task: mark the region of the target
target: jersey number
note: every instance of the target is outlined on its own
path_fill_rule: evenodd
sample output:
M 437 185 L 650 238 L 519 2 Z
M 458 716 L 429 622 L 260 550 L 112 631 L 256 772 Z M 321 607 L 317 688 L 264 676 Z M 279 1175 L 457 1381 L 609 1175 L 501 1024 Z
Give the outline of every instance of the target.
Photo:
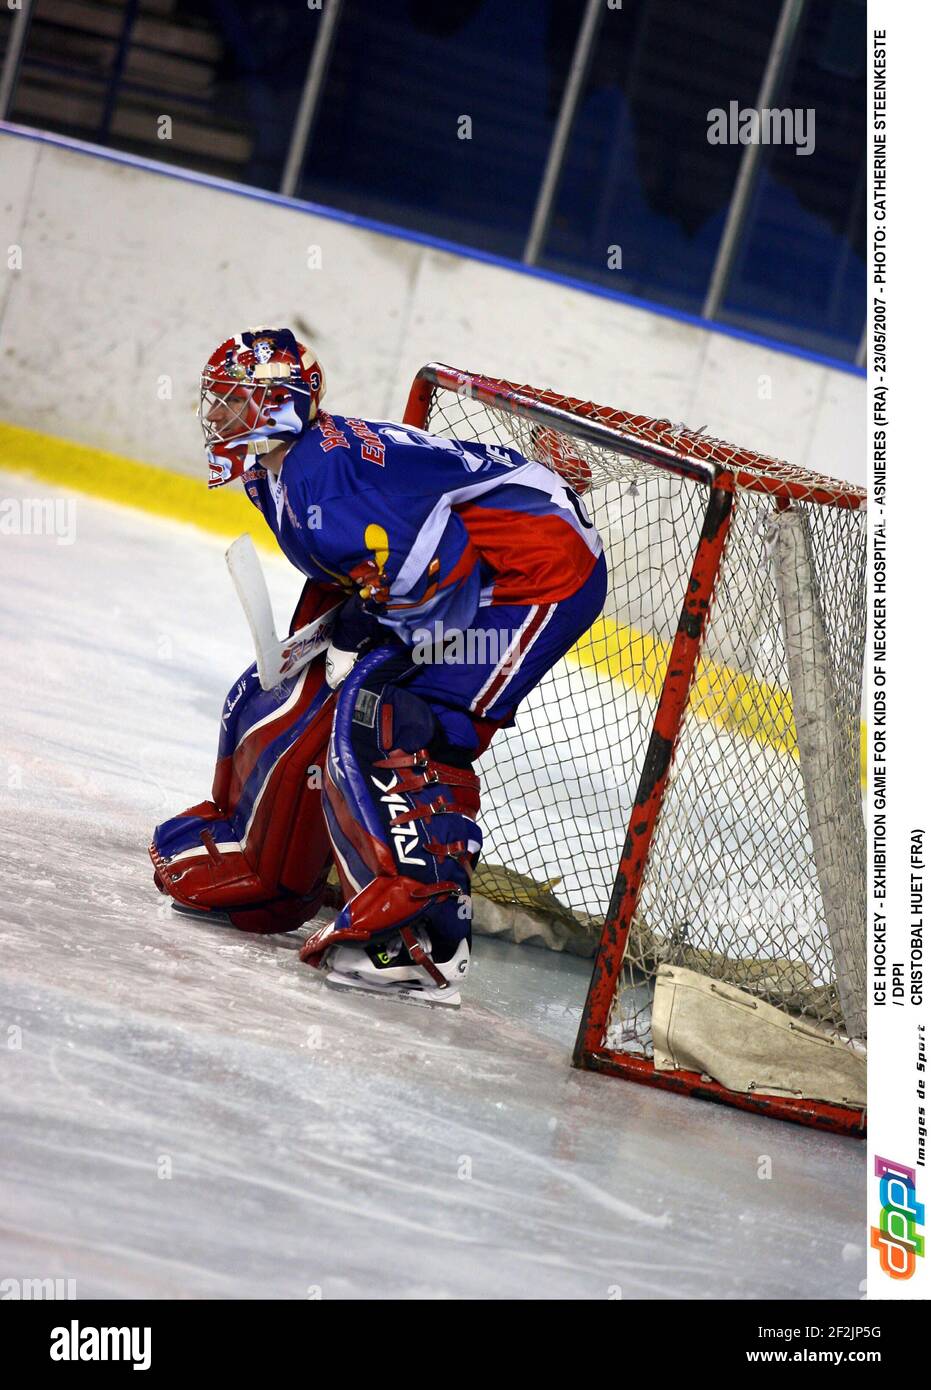
M 579 522 L 582 527 L 586 529 L 593 529 L 593 525 L 588 516 L 580 497 L 571 487 L 567 485 L 564 490 L 577 516 Z

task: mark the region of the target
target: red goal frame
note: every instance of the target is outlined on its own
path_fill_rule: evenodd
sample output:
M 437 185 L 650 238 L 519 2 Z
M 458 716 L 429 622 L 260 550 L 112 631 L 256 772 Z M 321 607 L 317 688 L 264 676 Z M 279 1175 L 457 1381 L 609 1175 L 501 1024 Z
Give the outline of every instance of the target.
M 652 464 L 709 489 L 703 523 L 644 761 L 573 1053 L 573 1066 L 833 1132 L 864 1138 L 866 1131 L 865 1113 L 853 1108 L 809 1099 L 731 1091 L 711 1079 L 694 1072 L 657 1072 L 651 1059 L 610 1049 L 604 1040 L 652 840 L 658 822 L 675 749 L 697 667 L 738 488 L 768 493 L 779 508 L 800 500 L 856 510 L 866 505 L 865 491 L 660 420 L 603 407 L 558 394 L 429 363 L 417 373 L 411 388 L 403 423 L 427 429 L 435 393 L 442 389 L 559 431 L 560 427 L 587 442 Z

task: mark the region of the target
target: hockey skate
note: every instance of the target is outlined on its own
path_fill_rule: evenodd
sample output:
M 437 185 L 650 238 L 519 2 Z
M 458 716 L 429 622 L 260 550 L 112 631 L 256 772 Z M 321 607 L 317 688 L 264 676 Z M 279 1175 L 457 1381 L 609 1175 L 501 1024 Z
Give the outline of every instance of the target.
M 398 932 L 384 940 L 363 945 L 342 944 L 331 947 L 324 960 L 325 983 L 334 989 L 367 991 L 402 998 L 413 1002 L 456 1008 L 460 1006 L 460 988 L 468 974 L 470 955 L 468 941 L 462 940 L 451 958 L 444 962 L 436 962 L 434 967 L 448 983 L 442 987 L 423 964 L 417 964 Z M 430 956 L 433 948 L 428 934 L 422 926 L 410 929 L 420 951 Z

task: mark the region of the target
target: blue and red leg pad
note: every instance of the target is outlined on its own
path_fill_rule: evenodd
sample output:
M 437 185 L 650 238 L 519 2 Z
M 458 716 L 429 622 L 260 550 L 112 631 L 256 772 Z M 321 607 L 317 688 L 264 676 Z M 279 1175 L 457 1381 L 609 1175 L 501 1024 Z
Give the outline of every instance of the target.
M 262 691 L 253 665 L 234 685 L 224 705 L 212 797 L 157 826 L 150 850 L 158 888 L 186 907 L 228 913 L 235 926 L 251 931 L 272 932 L 291 930 L 313 917 L 323 897 L 332 854 L 324 822 L 321 792 L 324 760 L 336 698 L 324 679 L 325 662 L 322 656 L 276 690 Z
M 404 686 L 412 671 L 409 654 L 383 646 L 359 661 L 340 689 L 326 763 L 323 800 L 328 830 L 347 903 L 334 923 L 308 939 L 301 957 L 318 964 L 324 949 L 340 941 L 364 942 L 420 921 L 430 934 L 435 960 L 444 962 L 470 933 L 470 881 L 483 841 L 475 819 L 479 806 L 479 782 L 470 765 L 475 750 L 449 744 L 429 704 Z

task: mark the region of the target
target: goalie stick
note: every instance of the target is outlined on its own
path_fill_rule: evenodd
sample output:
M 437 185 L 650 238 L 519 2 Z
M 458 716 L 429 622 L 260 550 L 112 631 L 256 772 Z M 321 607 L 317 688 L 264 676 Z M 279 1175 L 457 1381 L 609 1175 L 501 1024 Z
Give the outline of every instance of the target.
M 266 581 L 253 541 L 248 534 L 242 534 L 226 551 L 227 566 L 250 628 L 256 655 L 257 673 L 263 690 L 271 690 L 292 676 L 330 646 L 339 605 L 283 639 L 278 637 Z

